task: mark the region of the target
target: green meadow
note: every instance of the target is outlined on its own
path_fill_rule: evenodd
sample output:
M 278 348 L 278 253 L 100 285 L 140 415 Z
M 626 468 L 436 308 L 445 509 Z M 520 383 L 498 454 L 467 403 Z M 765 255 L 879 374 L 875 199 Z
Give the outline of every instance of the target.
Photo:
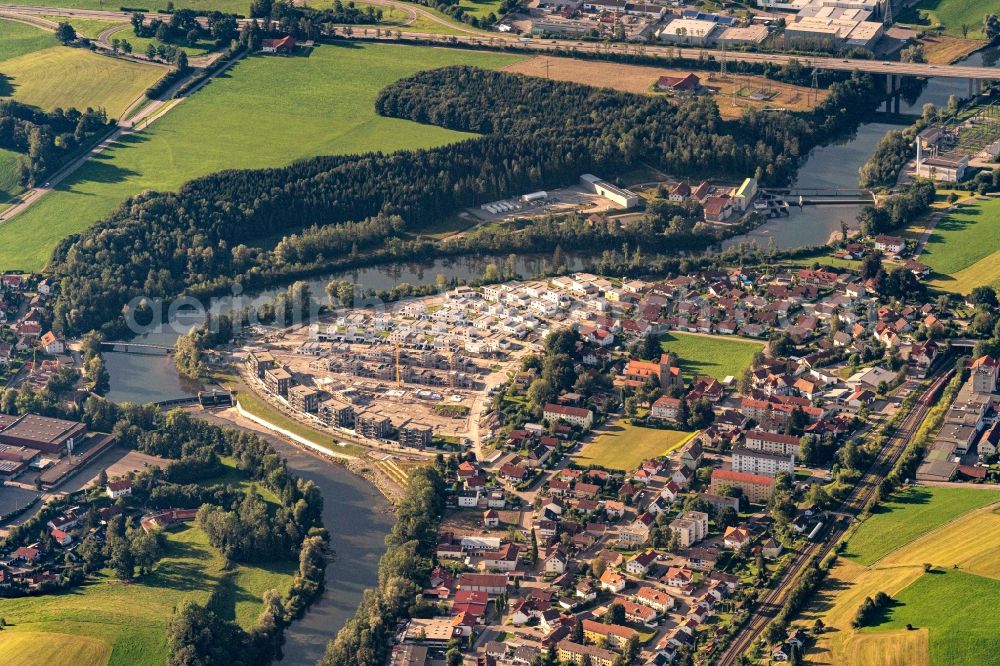
M 872 516 L 865 520 L 850 539 L 844 556 L 866 566 L 871 564 L 920 536 L 968 512 L 1000 500 L 1000 491 L 994 491 L 971 488 L 914 486 L 901 491 L 880 506 Z
M 91 161 L 26 212 L 0 226 L 0 269 L 41 270 L 58 241 L 93 224 L 128 197 L 146 190 L 172 191 L 188 180 L 224 169 L 281 166 L 309 156 L 428 148 L 467 138 L 468 134 L 375 115 L 374 102 L 379 91 L 392 82 L 420 71 L 461 63 L 496 69 L 519 60 L 513 55 L 378 44 L 321 45 L 304 57 L 251 56 L 235 65 L 142 132 L 128 136 Z

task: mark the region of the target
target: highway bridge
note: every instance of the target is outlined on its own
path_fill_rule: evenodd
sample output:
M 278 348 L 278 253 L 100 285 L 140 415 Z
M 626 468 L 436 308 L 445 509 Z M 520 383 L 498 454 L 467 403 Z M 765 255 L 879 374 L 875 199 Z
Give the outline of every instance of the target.
M 612 43 L 581 41 L 569 39 L 534 39 L 501 34 L 489 35 L 472 34 L 446 35 L 405 31 L 401 34 L 404 41 L 416 40 L 434 43 L 533 51 L 558 52 L 566 56 L 573 53 L 628 54 L 667 58 L 708 59 L 731 62 L 787 64 L 794 61 L 807 68 L 825 71 L 859 71 L 888 76 L 887 94 L 897 90 L 899 77 L 908 76 L 965 79 L 970 82 L 970 94 L 977 90 L 981 81 L 1000 80 L 1000 68 L 965 65 L 953 65 L 918 63 L 904 63 L 889 61 L 747 52 L 700 48 L 687 48 L 639 43 Z M 14 13 L 24 15 L 74 17 L 78 18 L 129 21 L 131 16 L 130 12 L 80 9 L 62 9 L 24 4 L 0 4 L 0 13 Z M 375 28 L 351 27 L 351 36 L 344 28 L 334 29 L 334 36 L 347 39 L 396 41 L 398 32 L 390 27 L 376 34 Z M 388 0 L 378 0 L 378 4 L 398 8 L 430 17 L 439 23 L 443 20 L 419 6 Z M 242 19 L 241 24 L 251 19 Z

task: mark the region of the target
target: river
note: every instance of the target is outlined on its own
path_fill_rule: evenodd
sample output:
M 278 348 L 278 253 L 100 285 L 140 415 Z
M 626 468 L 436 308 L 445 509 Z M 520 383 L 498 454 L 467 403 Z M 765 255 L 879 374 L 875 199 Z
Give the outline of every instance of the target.
M 302 450 L 274 436 L 263 435 L 282 457 L 287 460 L 289 469 L 302 478 L 313 481 L 319 488 L 324 499 L 323 524 L 331 535 L 331 544 L 336 556 L 328 564 L 325 575 L 326 589 L 321 598 L 315 601 L 303 618 L 294 622 L 286 629 L 282 663 L 296 666 L 314 664 L 323 655 L 327 643 L 354 613 L 364 590 L 377 585 L 377 564 L 385 549 L 384 539 L 396 522 L 389 503 L 369 482 L 353 474 L 345 468 Z M 204 415 L 205 420 L 227 427 L 234 426 L 231 422 L 212 415 Z
M 196 395 L 201 387 L 195 382 L 184 380 L 176 371 L 171 357 L 117 352 L 105 352 L 104 357 L 111 379 L 108 399 L 117 402 L 157 402 Z M 433 285 L 439 273 L 462 281 L 481 277 L 490 263 L 502 264 L 503 258 L 484 256 L 470 256 L 458 258 L 444 258 L 429 262 L 417 262 L 383 265 L 345 271 L 306 280 L 314 297 L 324 298 L 326 284 L 332 280 L 346 280 L 358 285 L 360 289 L 388 290 L 402 283 L 418 286 Z M 179 335 L 202 320 L 198 314 L 181 312 L 173 320 L 177 325 L 166 326 L 160 331 L 142 334 L 134 341 L 171 346 Z M 529 277 L 539 274 L 547 257 L 536 255 L 518 257 L 517 270 L 520 275 Z M 242 297 L 237 306 L 270 300 L 286 287 L 279 287 Z M 234 299 L 229 297 L 213 298 L 209 307 L 216 313 L 233 309 Z M 575 255 L 563 255 L 570 269 L 581 269 L 585 264 L 585 260 Z
M 856 189 L 858 185 L 858 171 L 871 154 L 878 141 L 891 129 L 898 129 L 904 126 L 885 122 L 876 116 L 872 121 L 861 125 L 853 136 L 812 150 L 797 175 L 794 187 L 805 189 Z M 793 207 L 788 217 L 772 219 L 748 234 L 727 240 L 722 247 L 731 247 L 742 242 L 755 243 L 758 247 L 767 248 L 772 237 L 777 248 L 782 249 L 823 244 L 828 242 L 832 234 L 839 233 L 842 220 L 852 229 L 856 227 L 856 216 L 861 207 L 857 205 L 837 205 L 820 207 L 811 206 L 800 209 Z M 927 81 L 917 98 L 909 102 L 903 99 L 899 110 L 904 115 L 921 115 L 924 104 L 930 103 L 939 108 L 947 106 L 950 96 L 955 95 L 961 99 L 968 95 L 968 83 L 963 79 L 934 78 Z M 955 64 L 995 67 L 1000 59 L 1000 46 L 976 52 Z

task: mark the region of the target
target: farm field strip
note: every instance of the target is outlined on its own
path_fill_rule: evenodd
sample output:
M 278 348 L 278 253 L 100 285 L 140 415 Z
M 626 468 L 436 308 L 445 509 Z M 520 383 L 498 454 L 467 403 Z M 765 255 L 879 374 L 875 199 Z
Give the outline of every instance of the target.
M 685 76 L 691 71 L 658 67 L 552 57 L 539 56 L 508 66 L 507 71 L 558 80 L 611 88 L 622 91 L 642 94 L 651 93 L 655 83 L 660 76 Z M 825 98 L 827 92 L 820 93 L 818 99 L 810 97 L 811 92 L 808 88 L 775 82 L 758 76 L 731 75 L 724 78 L 717 73 L 697 72 L 703 85 L 715 93 L 721 117 L 732 119 L 741 117 L 744 107 L 762 108 L 776 104 L 794 110 L 807 110 Z M 767 101 L 752 101 L 743 97 L 735 107 L 730 98 L 735 90 L 738 95 L 743 88 L 773 90 L 777 96 Z
M 969 512 L 1000 500 L 1000 491 L 939 487 L 916 486 L 897 494 L 892 500 L 885 502 L 880 510 L 865 521 L 851 537 L 844 557 L 865 566 L 875 563 L 901 547 L 912 542 L 921 535 L 933 530 Z
M 0 62 L 6 61 L 35 52 L 56 46 L 57 42 L 52 34 L 37 27 L 16 21 L 0 18 L 0 28 L 3 32 L 3 37 L 0 41 Z
M 82 110 L 88 107 L 106 109 L 109 118 L 116 118 L 153 83 L 167 72 L 167 68 L 98 55 L 87 50 L 60 46 L 52 47 L 19 56 L 3 62 L 2 71 L 13 91 L 13 100 L 47 109 L 75 107 Z
M 806 656 L 810 663 L 830 664 L 855 663 L 876 666 L 900 666 L 908 664 L 987 663 L 1000 647 L 990 626 L 992 610 L 970 608 L 965 601 L 976 595 L 988 599 L 996 598 L 995 589 L 1000 589 L 1000 493 L 988 490 L 940 487 L 910 489 L 911 496 L 890 503 L 891 511 L 871 516 L 849 540 L 846 553 L 836 562 L 811 608 L 801 618 L 808 627 L 820 617 L 828 628 Z M 874 626 L 856 630 L 850 624 L 863 598 L 884 591 L 896 600 Z M 955 599 L 962 608 L 952 607 Z

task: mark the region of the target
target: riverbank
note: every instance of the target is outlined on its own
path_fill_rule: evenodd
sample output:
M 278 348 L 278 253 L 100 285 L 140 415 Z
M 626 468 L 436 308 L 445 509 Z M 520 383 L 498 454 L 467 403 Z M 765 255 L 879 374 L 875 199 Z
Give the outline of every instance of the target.
M 233 408 L 219 412 L 192 411 L 193 416 L 217 425 L 242 429 L 263 436 L 287 462 L 289 469 L 302 478 L 312 481 L 318 486 L 323 497 L 323 524 L 330 534 L 334 559 L 326 568 L 324 592 L 312 605 L 304 617 L 294 622 L 286 629 L 282 663 L 293 664 L 316 663 L 325 651 L 327 643 L 355 612 L 365 589 L 376 586 L 378 562 L 385 550 L 384 540 L 395 522 L 393 508 L 380 489 L 344 459 L 328 456 L 288 440 L 249 420 L 242 420 Z

